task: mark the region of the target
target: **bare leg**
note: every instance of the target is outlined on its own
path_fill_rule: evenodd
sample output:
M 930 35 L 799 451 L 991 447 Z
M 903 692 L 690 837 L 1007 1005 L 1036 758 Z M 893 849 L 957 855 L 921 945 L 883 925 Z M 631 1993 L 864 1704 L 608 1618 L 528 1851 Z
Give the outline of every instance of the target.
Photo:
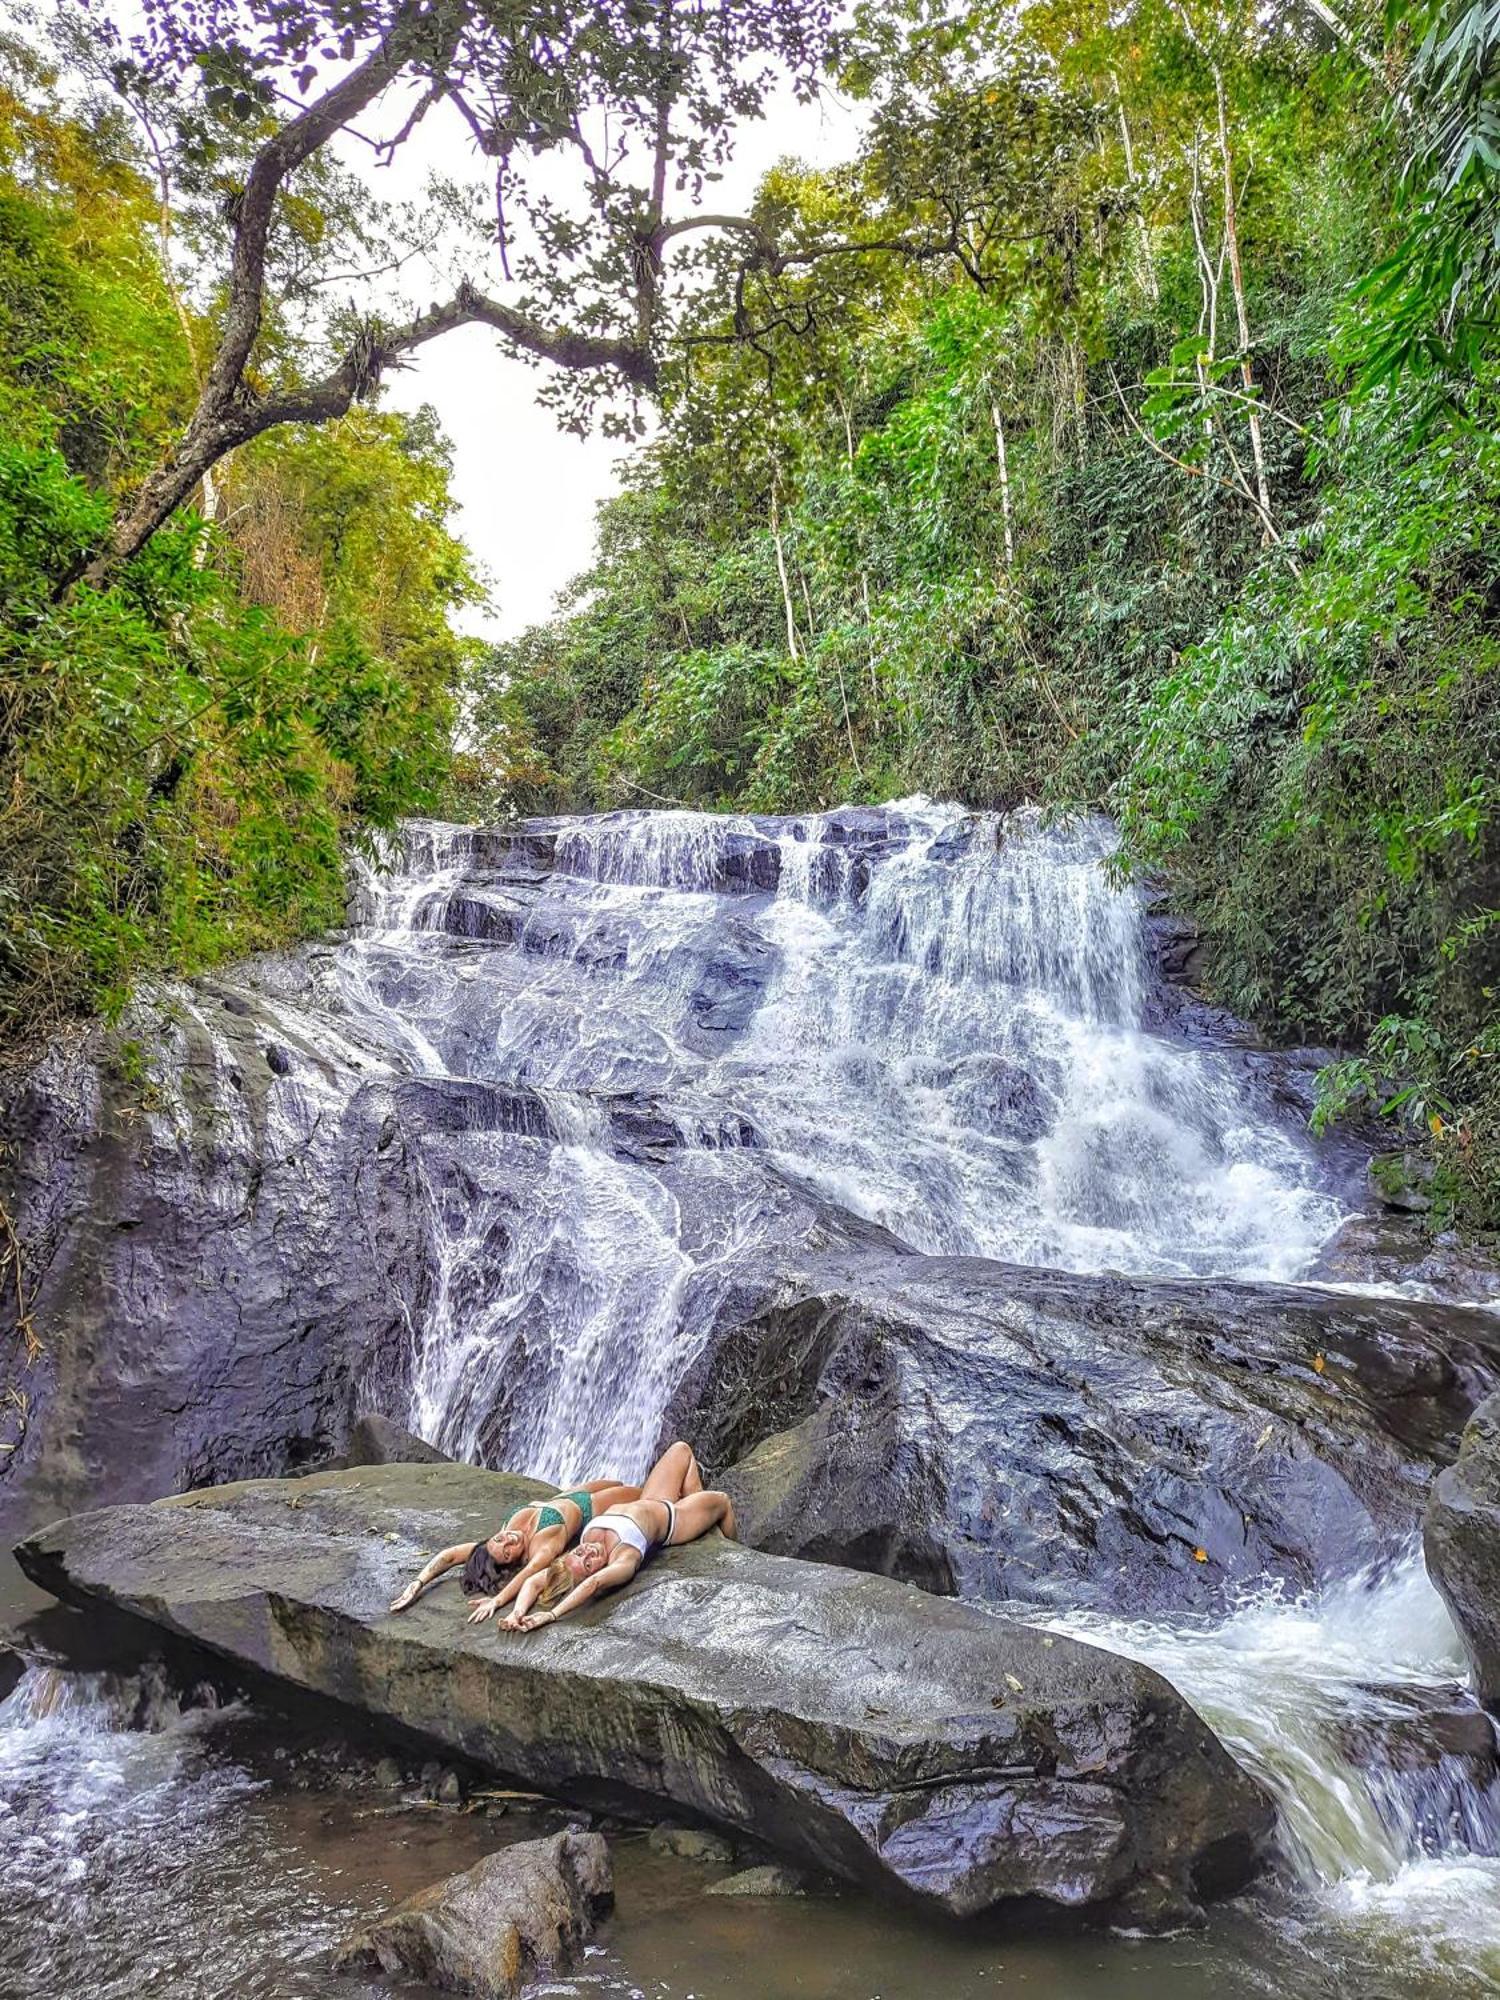
M 670 1539 L 673 1546 L 698 1540 L 717 1526 L 728 1539 L 737 1540 L 737 1530 L 732 1504 L 726 1492 L 713 1490 L 698 1490 L 675 1503 L 675 1521 Z
M 702 1476 L 692 1449 L 686 1442 L 678 1441 L 669 1447 L 652 1468 L 641 1489 L 640 1498 L 676 1502 L 687 1496 L 701 1493 L 703 1489 Z
M 414 1580 L 399 1593 L 390 1606 L 392 1612 L 402 1611 L 417 1599 L 429 1585 L 450 1569 L 465 1564 L 478 1542 L 471 1542 L 453 1546 L 440 1552 L 425 1565 Z

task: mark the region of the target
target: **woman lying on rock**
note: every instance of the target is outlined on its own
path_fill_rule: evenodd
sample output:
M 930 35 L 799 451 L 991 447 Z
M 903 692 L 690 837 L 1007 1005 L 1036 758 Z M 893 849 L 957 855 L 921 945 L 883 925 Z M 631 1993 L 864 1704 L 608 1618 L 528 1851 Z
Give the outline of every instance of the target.
M 516 1595 L 513 1611 L 503 1622 L 511 1630 L 534 1630 L 629 1582 L 655 1549 L 695 1541 L 717 1526 L 729 1539 L 737 1538 L 733 1509 L 728 1494 L 705 1489 L 694 1454 L 685 1442 L 674 1443 L 651 1470 L 636 1499 L 612 1503 L 584 1529 L 576 1546 L 527 1579 Z M 502 1600 L 498 1598 L 475 1607 L 471 1621 L 489 1617 Z
M 606 1478 L 515 1509 L 487 1541 L 457 1544 L 436 1554 L 390 1604 L 392 1613 L 406 1609 L 431 1583 L 461 1564 L 464 1595 L 484 1600 L 474 1615 L 486 1617 L 516 1596 L 527 1579 L 546 1570 L 593 1518 L 595 1509 L 636 1502 L 643 1489 Z M 519 1565 L 507 1581 L 505 1571 Z

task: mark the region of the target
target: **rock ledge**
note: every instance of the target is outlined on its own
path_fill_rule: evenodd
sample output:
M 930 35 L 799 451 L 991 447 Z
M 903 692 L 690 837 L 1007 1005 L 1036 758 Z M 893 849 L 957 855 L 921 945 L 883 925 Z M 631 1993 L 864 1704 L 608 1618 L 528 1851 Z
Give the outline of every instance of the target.
M 246 1483 L 70 1518 L 25 1541 L 17 1552 L 29 1576 L 74 1602 L 106 1602 L 296 1689 L 312 1690 L 475 1762 L 587 1807 L 686 1812 L 757 1840 L 798 1864 L 964 1916 L 1006 1901 L 1035 1899 L 1107 1913 L 1160 1881 L 1196 1897 L 1234 1890 L 1254 1872 L 1273 1825 L 1270 1803 L 1168 1684 L 1140 1665 L 884 1578 L 766 1555 L 711 1539 L 656 1559 L 630 1589 L 563 1625 L 525 1636 L 465 1624 L 457 1587 L 444 1584 L 398 1618 L 384 1608 L 425 1551 L 487 1531 L 508 1507 L 540 1490 L 529 1482 L 460 1465 L 404 1464 Z

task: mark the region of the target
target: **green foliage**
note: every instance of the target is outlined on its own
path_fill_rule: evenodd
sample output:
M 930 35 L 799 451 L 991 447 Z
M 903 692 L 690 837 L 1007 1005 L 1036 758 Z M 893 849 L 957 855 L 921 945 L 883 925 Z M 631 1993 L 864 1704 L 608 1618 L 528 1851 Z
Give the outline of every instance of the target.
M 1000 806 L 1028 797 L 1117 814 L 1124 868 L 1160 876 L 1205 932 L 1215 993 L 1281 1034 L 1339 1043 L 1318 1117 L 1383 1115 L 1436 1149 L 1440 1214 L 1500 1226 L 1500 389 L 1487 286 L 1498 178 L 1485 150 L 1492 63 L 1488 26 L 1426 15 L 1403 83 L 1401 21 L 1378 67 L 1414 115 L 1407 120 L 1351 50 L 1313 46 L 1306 22 L 1138 4 L 1108 18 L 1059 0 L 1009 22 L 981 5 L 905 42 L 887 14 L 873 15 L 848 81 L 878 96 L 891 64 L 903 65 L 861 163 L 835 177 L 778 169 L 765 198 L 814 218 L 854 201 L 891 229 L 928 228 L 955 174 L 992 233 L 952 254 L 785 282 L 786 338 L 766 335 L 754 355 L 706 344 L 673 383 L 664 430 L 603 516 L 599 556 L 556 620 L 502 651 L 476 714 L 527 780 L 514 796 L 558 808 L 676 800 L 792 810 L 924 789 Z M 955 122 L 991 103 L 995 132 L 1035 132 L 1048 159 L 976 145 L 951 158 Z M 1429 223 L 1445 246 L 1429 270 L 1411 244 Z M 1230 249 L 1237 251 L 1251 348 L 1242 347 Z M 1049 74 L 1057 80 L 1048 119 L 1025 121 Z
M 228 531 L 184 515 L 105 588 L 60 588 L 109 529 L 116 491 L 153 462 L 193 396 L 193 358 L 157 254 L 155 205 L 119 123 L 64 116 L 34 74 L 0 101 L 0 676 L 3 758 L 0 822 L 0 1034 L 26 1039 L 77 1008 L 114 1007 L 143 972 L 188 970 L 340 921 L 343 910 L 343 841 L 435 801 L 448 775 L 448 730 L 469 651 L 449 621 L 476 588 L 462 550 L 448 532 L 447 461 L 428 424 L 362 411 L 337 432 L 287 432 L 240 455 L 227 473 Z

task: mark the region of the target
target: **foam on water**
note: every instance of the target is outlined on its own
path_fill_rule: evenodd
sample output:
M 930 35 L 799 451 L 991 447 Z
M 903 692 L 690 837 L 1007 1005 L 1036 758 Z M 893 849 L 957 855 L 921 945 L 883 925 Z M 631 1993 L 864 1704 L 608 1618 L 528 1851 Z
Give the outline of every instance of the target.
M 1445 1746 L 1444 1721 L 1456 1715 L 1484 1741 L 1488 1730 L 1467 1692 L 1467 1670 L 1458 1636 L 1415 1548 L 1386 1571 L 1352 1577 L 1317 1593 L 1292 1598 L 1279 1590 L 1252 1593 L 1227 1621 L 1194 1629 L 1074 1613 L 1046 1621 L 1051 1628 L 1150 1664 L 1184 1694 L 1241 1762 L 1266 1784 L 1279 1805 L 1281 1843 L 1307 1899 L 1299 1923 L 1309 1932 L 1350 1930 L 1370 1949 L 1390 1941 L 1434 1977 L 1461 1968 L 1477 1989 L 1500 1990 L 1500 1782 Z
M 1152 986 L 1138 895 L 1109 878 L 1112 831 L 1100 822 L 1047 827 L 1032 813 L 999 820 L 913 798 L 880 813 L 778 821 L 677 812 L 623 813 L 523 835 L 519 870 L 488 867 L 504 836 L 419 826 L 359 888 L 364 924 L 337 961 L 343 1034 L 411 1073 L 497 1082 L 543 1095 L 554 1132 L 524 1204 L 514 1197 L 516 1139 L 504 1140 L 505 1173 L 481 1133 L 434 1185 L 438 1280 L 418 1345 L 412 1418 L 447 1448 L 560 1478 L 643 1471 L 665 1407 L 711 1320 L 721 1239 L 773 1241 L 789 1183 L 893 1231 L 916 1249 L 1075 1269 L 1295 1279 L 1343 1215 L 1305 1138 L 1249 1106 L 1232 1056 L 1151 1033 L 1144 1024 Z M 644 1093 L 681 1144 L 670 1176 L 618 1156 L 600 1108 L 619 1093 Z M 759 1143 L 726 1156 L 722 1134 L 739 1128 Z M 715 1212 L 695 1242 L 682 1210 Z M 546 860 L 530 869 L 523 842 L 540 843 Z

